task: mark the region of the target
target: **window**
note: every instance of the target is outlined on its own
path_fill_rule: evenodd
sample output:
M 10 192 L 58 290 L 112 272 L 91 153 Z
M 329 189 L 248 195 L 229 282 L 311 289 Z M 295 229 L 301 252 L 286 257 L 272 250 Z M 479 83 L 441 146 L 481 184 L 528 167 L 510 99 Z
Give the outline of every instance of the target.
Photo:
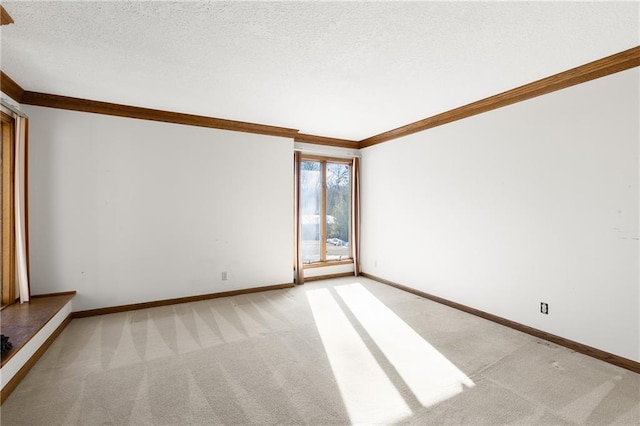
M 0 276 L 2 292 L 2 307 L 14 302 L 16 297 L 15 286 L 15 241 L 14 218 L 14 161 L 14 118 L 2 112 L 1 121 L 0 167 L 0 176 L 1 180 L 0 189 L 0 235 L 1 239 L 0 250 L 1 266 Z
M 300 172 L 300 225 L 302 260 L 305 265 L 351 259 L 351 249 L 350 245 L 352 208 L 351 203 L 351 162 L 347 160 L 334 159 L 317 157 L 302 157 Z

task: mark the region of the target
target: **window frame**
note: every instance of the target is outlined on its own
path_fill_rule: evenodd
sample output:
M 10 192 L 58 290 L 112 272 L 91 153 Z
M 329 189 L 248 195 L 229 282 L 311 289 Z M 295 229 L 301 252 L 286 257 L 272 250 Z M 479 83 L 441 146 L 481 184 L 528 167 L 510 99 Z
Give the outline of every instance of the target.
M 349 257 L 335 260 L 327 260 L 327 225 L 326 221 L 327 213 L 327 163 L 348 165 L 349 169 L 349 230 L 350 238 L 352 234 L 353 202 L 352 204 L 353 192 L 353 162 L 351 159 L 327 156 L 311 155 L 302 153 L 300 157 L 300 162 L 319 162 L 321 174 L 321 205 L 319 225 L 320 239 L 320 260 L 315 262 L 303 263 L 303 269 L 350 264 L 354 263 L 353 257 L 351 249 L 349 251 Z M 302 246 L 298 249 L 302 250 Z M 298 212 L 299 217 L 301 212 Z M 352 243 L 350 241 L 350 248 Z

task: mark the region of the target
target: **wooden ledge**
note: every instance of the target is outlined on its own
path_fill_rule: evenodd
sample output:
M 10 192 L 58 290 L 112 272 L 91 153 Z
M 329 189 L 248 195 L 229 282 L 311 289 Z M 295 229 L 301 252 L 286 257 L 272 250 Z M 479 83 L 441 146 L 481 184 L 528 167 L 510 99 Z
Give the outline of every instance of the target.
M 2 367 L 34 336 L 75 296 L 76 292 L 72 292 L 58 293 L 48 295 L 32 296 L 30 302 L 26 303 L 15 303 L 6 307 L 0 311 L 0 332 L 9 338 L 9 342 L 13 345 L 12 349 L 2 356 L 1 363 Z

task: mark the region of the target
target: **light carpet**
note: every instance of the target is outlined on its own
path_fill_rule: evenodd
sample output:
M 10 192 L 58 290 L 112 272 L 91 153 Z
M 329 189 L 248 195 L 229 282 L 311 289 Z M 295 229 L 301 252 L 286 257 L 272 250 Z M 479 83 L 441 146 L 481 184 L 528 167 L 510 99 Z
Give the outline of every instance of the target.
M 73 320 L 0 408 L 2 425 L 62 425 L 307 424 L 492 424 L 609 424 L 640 425 L 640 375 L 368 279 L 344 278 L 311 283 L 293 288 Z

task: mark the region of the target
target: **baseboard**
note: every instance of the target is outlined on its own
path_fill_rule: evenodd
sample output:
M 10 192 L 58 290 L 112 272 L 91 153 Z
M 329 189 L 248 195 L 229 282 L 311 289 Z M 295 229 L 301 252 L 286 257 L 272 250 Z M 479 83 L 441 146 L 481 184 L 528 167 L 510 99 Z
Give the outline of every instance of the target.
M 169 299 L 108 307 L 88 310 L 78 311 L 72 313 L 72 318 L 81 318 L 116 313 L 150 308 L 212 299 L 266 291 L 295 287 L 293 283 L 281 284 L 245 289 L 191 296 Z
M 0 405 L 2 404 L 36 363 L 70 322 L 72 318 L 70 313 L 55 330 L 20 369 L 13 377 L 2 389 L 0 392 Z
M 75 291 L 61 291 L 63 292 L 58 292 L 42 294 L 32 295 L 31 296 L 32 299 L 35 298 L 54 297 L 57 296 L 74 296 L 78 293 Z
M 451 307 L 505 326 L 536 337 L 565 347 L 595 358 L 640 374 L 640 363 L 605 351 L 546 332 L 470 307 L 436 296 L 366 273 L 361 273 L 362 276 L 373 280 L 402 290 Z
M 347 277 L 354 277 L 354 272 L 346 272 L 344 273 L 329 274 L 310 277 L 305 277 L 304 280 L 306 282 L 310 282 L 329 279 Z

